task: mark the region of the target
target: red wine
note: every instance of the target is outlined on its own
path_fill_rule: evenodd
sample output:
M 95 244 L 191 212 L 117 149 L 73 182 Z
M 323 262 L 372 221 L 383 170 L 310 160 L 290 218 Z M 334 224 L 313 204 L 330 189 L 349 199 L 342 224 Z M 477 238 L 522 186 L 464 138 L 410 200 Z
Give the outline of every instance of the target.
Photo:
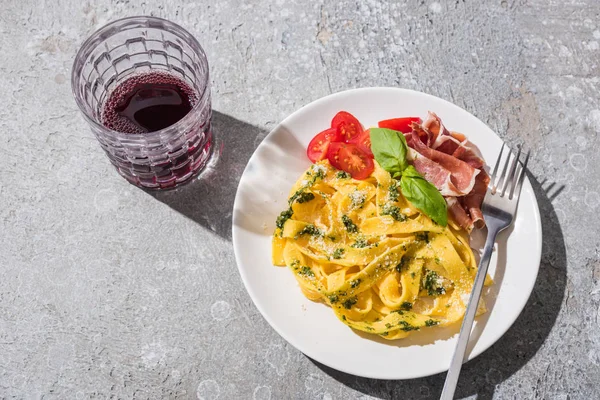
M 197 101 L 196 93 L 188 84 L 179 78 L 164 72 L 151 72 L 131 77 L 118 85 L 109 96 L 103 107 L 102 122 L 108 128 L 119 132 L 135 134 L 153 132 L 171 126 L 187 115 Z
M 198 95 L 190 85 L 181 79 L 165 72 L 149 72 L 133 76 L 120 83 L 109 95 L 102 107 L 102 124 L 112 130 L 127 134 L 145 134 L 163 129 L 176 123 L 188 114 L 200 100 Z M 212 137 L 210 122 L 210 103 L 208 103 L 208 113 L 205 109 L 197 111 L 207 115 L 208 119 L 199 118 L 198 122 L 174 134 L 180 138 L 186 138 L 182 145 L 175 148 L 169 143 L 160 148 L 152 148 L 153 156 L 133 156 L 125 152 L 118 155 L 113 154 L 109 158 L 123 176 L 134 184 L 148 188 L 171 188 L 183 182 L 188 181 L 202 169 L 211 153 Z

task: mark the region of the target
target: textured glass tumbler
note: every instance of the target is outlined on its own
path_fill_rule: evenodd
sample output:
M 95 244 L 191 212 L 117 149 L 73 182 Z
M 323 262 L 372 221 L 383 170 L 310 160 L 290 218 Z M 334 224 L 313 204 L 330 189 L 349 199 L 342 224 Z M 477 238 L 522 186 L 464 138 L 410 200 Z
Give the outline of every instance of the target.
M 151 17 L 132 17 L 115 21 L 100 29 L 84 42 L 75 59 L 72 72 L 72 88 L 76 101 L 91 129 L 112 163 L 123 177 L 137 186 L 150 189 L 170 189 L 188 182 L 202 170 L 211 156 L 213 141 L 210 122 L 211 116 L 211 100 L 208 64 L 204 51 L 196 39 L 180 26 L 163 19 Z M 108 129 L 102 123 L 103 106 L 114 89 L 125 80 L 133 76 L 151 72 L 167 73 L 185 81 L 195 92 L 196 100 L 188 114 L 176 123 L 166 128 L 153 132 L 137 134 L 123 133 Z

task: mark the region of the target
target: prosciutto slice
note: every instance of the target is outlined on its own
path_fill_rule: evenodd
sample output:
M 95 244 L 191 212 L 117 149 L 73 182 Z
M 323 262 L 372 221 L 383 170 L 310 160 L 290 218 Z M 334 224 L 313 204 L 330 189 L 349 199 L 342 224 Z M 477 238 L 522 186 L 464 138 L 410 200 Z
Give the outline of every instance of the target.
M 452 177 L 451 172 L 440 164 L 422 155 L 416 151 L 412 152 L 413 162 L 415 169 L 437 188 L 443 196 L 460 196 L 464 194 L 458 189 L 452 181 Z
M 482 169 L 479 175 L 477 176 L 475 184 L 472 191 L 468 195 L 464 197 L 464 201 L 463 205 L 470 215 L 476 228 L 480 229 L 484 227 L 485 223 L 481 209 L 482 204 L 486 193 L 490 178 L 486 172 Z
M 451 216 L 456 223 L 463 228 L 467 229 L 468 232 L 470 232 L 474 225 L 473 220 L 469 216 L 461 204 L 456 197 L 446 197 L 446 199 L 448 210 Z
M 430 131 L 426 129 L 418 123 L 414 122 L 411 124 L 412 132 L 407 135 L 406 133 L 404 137 L 407 137 L 407 141 L 413 140 L 413 138 L 418 139 L 421 143 L 427 147 L 430 147 L 433 143 L 435 139 Z M 410 147 L 410 143 L 409 144 Z
M 480 169 L 482 168 L 484 164 L 482 159 L 474 153 L 473 149 L 467 147 L 463 145 L 459 147 L 454 151 L 453 156 L 465 162 L 473 167 L 473 168 Z
M 481 206 L 486 193 L 490 178 L 483 169 L 484 162 L 475 152 L 464 135 L 460 133 L 449 131 L 435 113 L 429 112 L 428 117 L 422 124 L 412 123 L 412 132 L 405 134 L 414 167 L 430 182 L 439 190 L 446 200 L 451 217 L 462 227 L 470 231 L 475 227 L 482 228 L 485 224 L 481 210 Z
M 432 144 L 429 146 L 435 149 L 439 147 L 440 141 L 446 138 L 450 138 L 452 137 L 449 131 L 445 127 L 442 123 L 440 118 L 433 112 L 429 111 L 428 114 L 428 118 L 423 122 L 422 127 L 426 130 L 430 132 L 433 138 Z
M 413 130 L 412 135 L 412 140 L 406 142 L 412 147 L 422 156 L 438 164 L 443 168 L 450 171 L 450 180 L 456 190 L 456 195 L 466 195 L 471 191 L 475 183 L 475 179 L 479 171 L 463 161 L 455 157 L 427 147 L 419 138 L 417 133 Z M 414 167 L 421 173 L 417 166 Z M 443 190 L 439 186 L 438 190 Z
M 428 117 L 423 123 L 423 128 L 430 131 L 433 138 L 431 148 L 457 158 L 472 166 L 473 168 L 478 169 L 483 166 L 483 161 L 480 157 L 476 155 L 472 148 L 468 145 L 469 143 L 465 135 L 461 133 L 450 131 L 446 129 L 441 120 L 435 113 L 429 111 Z

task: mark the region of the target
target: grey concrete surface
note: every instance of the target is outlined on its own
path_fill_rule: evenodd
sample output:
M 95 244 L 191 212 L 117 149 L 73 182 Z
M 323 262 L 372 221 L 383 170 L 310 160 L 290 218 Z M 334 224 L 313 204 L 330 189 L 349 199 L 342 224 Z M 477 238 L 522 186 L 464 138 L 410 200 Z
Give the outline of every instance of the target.
M 600 399 L 600 262 L 599 257 L 600 161 L 600 3 L 596 0 L 476 0 L 387 2 L 348 0 L 337 2 L 253 2 L 253 6 L 232 0 L 209 1 L 45 0 L 3 0 L 0 19 L 0 398 L 82 399 L 86 398 L 185 399 L 435 399 L 440 393 L 444 375 L 408 381 L 376 381 L 349 376 L 316 364 L 281 339 L 259 314 L 246 293 L 236 269 L 230 235 L 232 202 L 237 183 L 250 154 L 275 124 L 302 105 L 330 93 L 354 87 L 395 86 L 424 91 L 456 103 L 489 124 L 511 144 L 523 143 L 535 150 L 530 173 L 543 215 L 544 246 L 540 273 L 531 298 L 517 322 L 499 342 L 464 368 L 457 397 L 472 399 Z M 71 64 L 79 45 L 90 33 L 111 19 L 138 14 L 166 17 L 187 27 L 205 47 L 212 69 L 215 129 L 226 144 L 220 166 L 211 176 L 176 193 L 151 195 L 126 183 L 113 170 L 79 114 L 71 94 L 69 82 Z

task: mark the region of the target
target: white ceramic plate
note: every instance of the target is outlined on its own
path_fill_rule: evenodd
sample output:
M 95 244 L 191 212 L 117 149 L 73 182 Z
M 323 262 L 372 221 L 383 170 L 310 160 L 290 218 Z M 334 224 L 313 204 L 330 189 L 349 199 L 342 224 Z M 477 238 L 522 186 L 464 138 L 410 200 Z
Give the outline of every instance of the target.
M 232 237 L 238 268 L 246 288 L 258 309 L 273 328 L 288 342 L 309 357 L 332 368 L 358 376 L 382 379 L 410 379 L 439 373 L 448 369 L 460 326 L 424 330 L 401 340 L 387 341 L 356 332 L 338 321 L 331 309 L 323 304 L 311 302 L 303 296 L 293 275 L 286 267 L 274 267 L 271 262 L 271 238 L 276 218 L 287 206 L 287 195 L 294 182 L 311 165 L 304 150 L 314 135 L 330 126 L 331 119 L 339 110 L 345 110 L 355 115 L 365 127 L 375 126 L 379 120 L 405 116 L 426 117 L 428 109 L 438 114 L 448 129 L 464 133 L 480 150 L 487 164 L 493 167 L 502 143 L 501 139 L 486 125 L 468 112 L 442 99 L 415 91 L 393 88 L 363 88 L 334 94 L 313 102 L 290 115 L 268 135 L 251 157 L 241 178 L 234 203 Z M 527 179 L 522 190 L 519 210 L 513 227 L 499 236 L 499 245 L 492 258 L 489 271 L 495 282 L 484 296 L 490 311 L 477 319 L 468 356 L 470 360 L 494 344 L 510 327 L 523 309 L 534 286 L 540 262 L 542 235 L 539 211 L 531 184 Z M 477 232 L 472 239 L 472 248 L 481 248 L 484 241 L 483 232 Z

